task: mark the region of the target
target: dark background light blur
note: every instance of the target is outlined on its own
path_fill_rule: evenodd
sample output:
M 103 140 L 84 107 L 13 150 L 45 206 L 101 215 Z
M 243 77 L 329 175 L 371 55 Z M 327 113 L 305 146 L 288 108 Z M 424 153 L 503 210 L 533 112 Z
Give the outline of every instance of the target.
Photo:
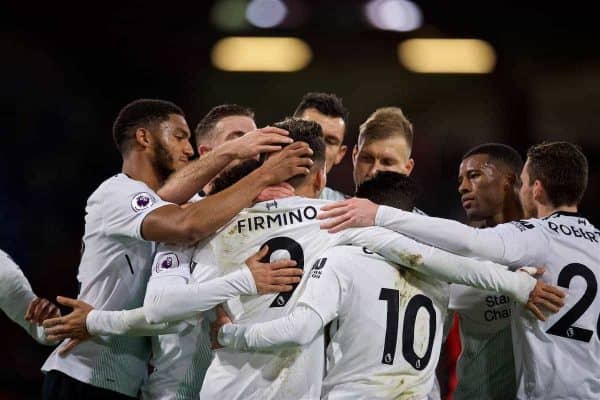
M 213 105 L 234 101 L 254 108 L 259 126 L 290 116 L 302 95 L 308 91 L 334 92 L 342 97 L 351 114 L 346 143 L 353 146 L 358 126 L 377 106 L 400 105 L 415 126 L 414 175 L 426 188 L 419 207 L 431 215 L 463 219 L 456 188 L 456 175 L 460 156 L 470 147 L 490 140 L 510 144 L 523 154 L 529 145 L 545 140 L 568 140 L 581 145 L 590 163 L 590 183 L 581 209 L 594 223 L 600 219 L 594 199 L 598 198 L 600 139 L 596 133 L 600 99 L 600 30 L 591 7 L 580 2 L 530 3 L 513 7 L 504 1 L 416 1 L 424 16 L 421 28 L 408 32 L 379 31 L 366 24 L 363 14 L 364 1 L 295 1 L 287 1 L 292 18 L 283 27 L 264 30 L 247 25 L 234 32 L 221 31 L 213 21 L 215 2 L 131 2 L 116 4 L 80 2 L 70 5 L 55 3 L 5 2 L 0 7 L 0 248 L 14 256 L 39 296 L 77 295 L 76 275 L 86 198 L 103 180 L 120 170 L 120 159 L 111 139 L 111 124 L 121 106 L 140 96 L 173 100 L 185 110 L 191 129 Z M 211 65 L 210 50 L 219 39 L 229 36 L 292 36 L 301 38 L 312 47 L 313 59 L 305 69 L 292 73 L 236 73 L 219 71 Z M 397 60 L 396 49 L 401 40 L 420 38 L 474 38 L 486 40 L 496 51 L 497 63 L 492 73 L 483 75 L 419 74 L 407 71 Z M 50 349 L 38 345 L 4 315 L 0 319 L 3 340 L 0 370 L 0 399 L 38 398 L 42 374 L 38 371 Z M 350 155 L 329 175 L 329 185 L 348 193 L 353 190 Z

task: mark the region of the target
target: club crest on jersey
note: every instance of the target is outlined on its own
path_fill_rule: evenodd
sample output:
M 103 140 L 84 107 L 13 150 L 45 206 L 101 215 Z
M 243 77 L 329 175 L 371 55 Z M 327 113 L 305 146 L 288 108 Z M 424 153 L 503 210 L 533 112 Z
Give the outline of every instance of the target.
M 147 208 L 154 204 L 154 199 L 149 193 L 145 192 L 137 193 L 133 198 L 131 202 L 131 206 L 134 211 L 138 212 Z
M 161 271 L 165 271 L 173 269 L 178 268 L 180 263 L 177 255 L 173 252 L 164 254 L 159 257 L 155 266 L 155 272 L 160 273 Z
M 321 278 L 322 270 L 327 262 L 327 258 L 320 258 L 319 257 L 313 265 L 313 266 L 311 270 L 311 277 L 317 279 Z
M 278 208 L 278 204 L 275 199 L 273 201 L 266 204 L 265 206 L 268 211 L 272 210 L 270 209 L 273 208 Z

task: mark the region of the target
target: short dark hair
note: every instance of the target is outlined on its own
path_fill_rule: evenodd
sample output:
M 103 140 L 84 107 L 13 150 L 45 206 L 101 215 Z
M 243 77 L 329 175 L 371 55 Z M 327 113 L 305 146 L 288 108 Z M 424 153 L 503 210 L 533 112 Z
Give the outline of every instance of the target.
M 523 164 L 523 160 L 519 153 L 512 147 L 501 143 L 486 143 L 474 147 L 465 153 L 462 158 L 462 161 L 471 156 L 481 154 L 489 156 L 490 160 L 498 161 L 506 165 L 513 172 L 518 176 L 522 170 Z
M 214 180 L 209 194 L 212 195 L 222 191 L 233 185 L 252 172 L 261 166 L 261 162 L 255 159 L 248 159 L 224 171 Z
M 546 142 L 532 146 L 528 149 L 527 156 L 529 180 L 527 184 L 532 185 L 537 179 L 541 182 L 552 205 L 556 207 L 579 204 L 586 190 L 588 181 L 588 162 L 586 157 L 578 146 L 568 142 Z
M 411 178 L 403 174 L 391 171 L 380 171 L 373 178 L 365 181 L 358 186 L 355 195 L 357 197 L 366 198 L 375 203 L 380 205 L 384 205 L 404 210 L 411 211 L 415 206 L 421 191 L 420 186 Z
M 320 125 L 313 121 L 300 119 L 300 118 L 291 117 L 272 125 L 278 128 L 289 131 L 289 137 L 296 142 L 301 141 L 307 143 L 313 152 L 311 158 L 314 163 L 312 168 L 322 168 L 325 161 L 326 146 L 323 137 L 322 129 Z M 306 175 L 298 175 L 288 180 L 289 184 L 295 187 L 299 186 L 305 179 Z
M 276 127 L 289 131 L 289 137 L 295 141 L 302 141 L 307 143 L 314 153 L 310 158 L 314 161 L 313 168 L 320 168 L 323 164 L 325 160 L 325 146 L 320 125 L 313 121 L 304 120 L 297 118 L 288 118 L 283 121 L 272 124 Z M 215 179 L 210 193 L 211 195 L 223 190 L 236 183 L 244 177 L 262 165 L 262 156 L 260 161 L 254 160 L 247 160 L 223 172 L 219 177 Z M 299 186 L 305 179 L 305 175 L 298 175 L 288 180 L 289 184 L 295 187 Z
M 211 135 L 217 123 L 224 118 L 231 116 L 245 116 L 253 119 L 255 114 L 253 110 L 247 107 L 236 104 L 223 104 L 214 107 L 203 117 L 197 125 L 194 132 L 196 141 L 196 143 L 200 143 L 201 140 Z
M 386 107 L 378 109 L 370 115 L 368 119 L 359 127 L 359 132 L 358 143 L 363 144 L 369 141 L 376 140 L 386 139 L 397 136 L 404 137 L 408 146 L 409 152 L 412 148 L 414 136 L 412 123 L 407 119 L 402 110 L 398 107 Z
M 181 108 L 172 102 L 158 99 L 137 99 L 124 106 L 119 112 L 113 124 L 113 140 L 123 156 L 130 150 L 132 141 L 135 137 L 135 132 L 140 128 L 144 128 L 150 130 L 155 129 L 156 125 L 169 119 L 171 114 L 186 116 Z
M 294 113 L 294 117 L 301 117 L 304 111 L 308 109 L 313 108 L 317 110 L 321 113 L 329 117 L 342 118 L 346 128 L 348 125 L 349 112 L 342 102 L 342 99 L 333 93 L 311 92 L 307 92 L 302 98 Z

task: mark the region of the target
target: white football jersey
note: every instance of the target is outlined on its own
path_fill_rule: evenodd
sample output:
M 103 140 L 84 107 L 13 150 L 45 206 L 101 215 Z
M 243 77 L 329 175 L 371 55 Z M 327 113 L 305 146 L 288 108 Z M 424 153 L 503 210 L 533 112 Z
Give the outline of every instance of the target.
M 458 383 L 453 395 L 456 400 L 476 399 L 500 400 L 514 398 L 516 393 L 514 362 L 510 321 L 512 310 L 512 302 L 509 296 L 491 291 L 486 291 L 462 285 L 452 284 L 450 288 L 450 296 L 449 309 L 457 312 L 459 319 L 459 328 L 461 344 L 461 351 L 456 368 Z
M 270 246 L 266 259 L 290 258 L 296 260 L 300 268 L 308 269 L 324 251 L 336 244 L 344 234 L 331 235 L 320 229 L 316 216 L 319 210 L 327 201 L 297 197 L 288 198 L 258 203 L 254 207 L 244 210 L 211 241 L 219 267 L 226 273 L 238 268 L 252 255 L 265 245 Z M 323 374 L 324 352 L 324 339 L 320 336 L 305 347 L 277 350 L 270 354 L 232 351 L 226 348 L 214 351 L 215 357 L 207 372 L 201 395 L 201 399 L 319 399 Z M 300 283 L 293 292 L 242 297 L 232 313 L 237 324 L 265 322 L 276 319 L 288 314 L 295 305 L 308 274 L 304 274 Z
M 149 277 L 155 245 L 141 237 L 141 226 L 146 215 L 160 207 L 170 204 L 160 199 L 158 195 L 143 182 L 132 179 L 121 173 L 104 181 L 87 200 L 82 255 L 77 278 L 80 284 L 79 299 L 91 304 L 95 309 L 112 311 L 137 308 L 143 305 L 145 289 Z M 51 354 L 43 366 L 42 371 L 58 370 L 82 382 L 135 397 L 147 373 L 147 365 L 150 349 L 149 338 L 122 336 L 98 336 L 83 342 L 64 356 L 59 356 L 58 351 L 65 342 Z
M 30 303 L 37 297 L 32 290 L 31 286 L 21 270 L 8 254 L 0 250 L 0 309 L 12 320 L 18 324 L 24 329 L 37 341 L 43 344 L 52 344 L 45 338 L 43 327 L 25 320 L 24 317 Z
M 205 312 L 196 317 L 179 323 L 177 333 L 161 335 L 152 337 L 152 358 L 150 362 L 152 369 L 147 382 L 142 386 L 141 393 L 143 399 L 161 400 L 185 400 L 198 399 L 205 373 L 212 359 L 212 355 L 210 339 L 210 321 L 205 316 Z M 149 285 L 184 285 L 208 281 L 218 277 L 218 271 L 214 266 L 216 262 L 211 249 L 205 240 L 195 246 L 159 244 L 153 267 Z
M 314 264 L 306 288 L 299 301 L 316 311 L 323 321 L 333 321 L 335 332 L 327 349 L 328 368 L 323 384 L 322 399 L 425 399 L 432 390 L 443 336 L 443 327 L 448 305 L 448 284 L 439 281 L 408 270 L 400 269 L 365 248 L 349 246 L 339 246 L 326 251 Z
M 346 199 L 350 196 L 347 196 L 343 193 L 339 191 L 329 188 L 330 187 L 325 187 L 320 194 L 319 198 L 322 200 L 341 201 Z
M 542 265 L 547 269 L 541 279 L 545 282 L 561 287 L 568 295 L 565 300 L 565 305 L 558 313 L 549 315 L 545 322 L 540 321 L 520 306 L 515 308 L 512 330 L 517 381 L 517 399 L 600 399 L 600 295 L 597 290 L 600 279 L 600 232 L 586 219 L 576 213 L 556 212 L 544 219 L 533 219 L 500 225 L 495 228 L 502 237 L 505 250 L 504 257 L 514 265 Z

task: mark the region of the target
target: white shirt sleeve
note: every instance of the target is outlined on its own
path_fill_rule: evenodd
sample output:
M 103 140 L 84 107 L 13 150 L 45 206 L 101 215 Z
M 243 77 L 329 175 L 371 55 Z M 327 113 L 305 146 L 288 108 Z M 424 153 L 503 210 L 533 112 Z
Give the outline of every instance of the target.
M 431 246 L 425 245 L 407 237 L 384 228 L 374 227 L 359 229 L 348 229 L 342 232 L 346 242 L 355 245 L 364 246 L 381 255 L 388 260 L 428 275 L 445 282 L 458 283 L 486 290 L 501 292 L 513 297 L 522 303 L 526 303 L 532 290 L 536 284 L 536 280 L 527 274 L 511 272 L 504 266 L 488 261 L 483 261 L 455 255 Z
M 45 345 L 51 345 L 56 343 L 48 340 L 45 335 L 43 327 L 25 320 L 24 317 L 30 302 L 37 297 L 33 292 L 30 284 L 16 263 L 5 253 L 0 250 L 0 309 L 5 312 L 8 317 L 22 327 L 31 336 L 38 342 Z
M 113 184 L 106 187 L 102 199 L 102 209 L 103 227 L 102 231 L 110 235 L 123 236 L 133 238 L 140 240 L 144 240 L 141 233 L 141 227 L 144 219 L 148 214 L 161 207 L 172 203 L 163 201 L 158 195 L 142 182 L 124 178 L 124 179 Z
M 412 213 L 386 206 L 379 206 L 375 220 L 375 224 L 409 236 L 425 243 L 433 245 L 451 252 L 471 257 L 479 257 L 515 267 L 520 267 L 529 264 L 540 256 L 546 249 L 547 239 L 541 230 L 528 221 L 517 221 L 512 223 L 502 224 L 492 228 L 481 229 L 470 227 L 459 222 Z M 528 229 L 527 226 L 533 226 L 535 229 Z M 517 236 L 518 232 L 525 233 Z
M 301 346 L 310 343 L 322 330 L 324 325 L 320 317 L 313 309 L 299 303 L 289 315 L 278 319 L 262 323 L 247 325 L 228 324 L 221 327 L 218 336 L 218 341 L 222 346 L 240 351 L 265 350 L 277 350 L 283 347 L 292 346 Z
M 144 312 L 148 322 L 155 323 L 184 320 L 193 317 L 200 312 L 208 310 L 222 303 L 240 295 L 256 295 L 257 291 L 255 283 L 250 270 L 245 266 L 240 269 L 218 278 L 208 281 L 183 285 L 172 284 L 166 280 L 172 281 L 181 277 L 170 277 L 161 279 L 161 286 L 148 284 L 144 305 Z
M 93 310 L 86 316 L 86 326 L 89 333 L 94 336 L 105 335 L 149 336 L 177 333 L 181 326 L 176 322 L 153 324 L 147 322 L 145 316 L 143 306 L 137 309 L 117 311 Z

